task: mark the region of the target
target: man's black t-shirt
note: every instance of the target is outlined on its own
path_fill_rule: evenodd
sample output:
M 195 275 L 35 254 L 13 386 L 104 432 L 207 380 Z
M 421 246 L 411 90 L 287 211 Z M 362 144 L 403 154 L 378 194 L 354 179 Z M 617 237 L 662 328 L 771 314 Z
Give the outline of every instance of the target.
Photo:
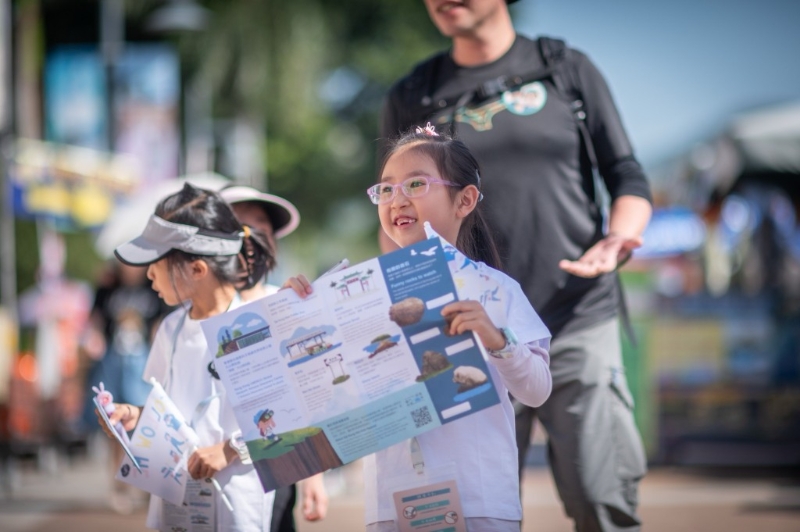
M 582 153 L 579 131 L 567 97 L 555 89 L 551 78 L 525 82 L 491 99 L 456 110 L 447 104 L 487 80 L 509 75 L 524 74 L 544 67 L 537 42 L 518 36 L 510 50 L 496 62 L 476 67 L 459 67 L 446 52 L 429 60 L 438 62 L 436 69 L 427 69 L 435 77 L 427 84 L 432 111 L 423 111 L 419 104 L 408 99 L 419 92 L 404 77 L 390 91 L 382 114 L 381 135 L 386 140 L 428 121 L 442 127 L 454 120 L 455 136 L 467 144 L 481 165 L 485 212 L 498 242 L 505 271 L 519 283 L 553 334 L 578 330 L 616 315 L 618 297 L 614 273 L 591 279 L 575 277 L 557 267 L 561 259 L 575 260 L 603 236 L 602 214 L 594 199 L 591 165 Z M 597 156 L 599 169 L 611 199 L 628 194 L 650 199 L 649 185 L 633 153 L 604 78 L 583 54 L 568 48 L 565 61 L 571 61 L 581 89 L 587 124 Z

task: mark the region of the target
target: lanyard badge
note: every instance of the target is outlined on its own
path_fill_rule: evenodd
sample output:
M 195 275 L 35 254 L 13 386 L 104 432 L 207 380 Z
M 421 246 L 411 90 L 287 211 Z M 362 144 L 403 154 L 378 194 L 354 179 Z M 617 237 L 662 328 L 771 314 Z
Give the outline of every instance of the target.
M 392 486 L 393 500 L 397 517 L 397 532 L 412 532 L 436 530 L 446 530 L 450 532 L 467 532 L 459 493 L 456 481 L 457 472 L 454 463 L 434 468 L 425 466 L 423 455 L 418 439 L 414 437 L 409 442 L 411 459 L 414 470 L 414 475 L 391 478 L 388 483 Z

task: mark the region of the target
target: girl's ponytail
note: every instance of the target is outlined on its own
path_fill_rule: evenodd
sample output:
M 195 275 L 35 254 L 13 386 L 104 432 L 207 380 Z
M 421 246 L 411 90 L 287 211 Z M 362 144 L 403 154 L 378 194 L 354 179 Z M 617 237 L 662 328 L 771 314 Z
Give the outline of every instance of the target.
M 155 214 L 159 217 L 172 222 L 191 226 L 226 235 L 239 235 L 243 237 L 241 249 L 237 255 L 199 255 L 174 249 L 167 256 L 171 264 L 202 260 L 206 262 L 213 273 L 221 282 L 231 283 L 239 290 L 249 289 L 261 282 L 267 274 L 275 265 L 275 253 L 270 241 L 264 233 L 249 227 L 244 227 L 237 219 L 228 203 L 216 192 L 198 188 L 186 183 L 181 191 L 162 200 L 157 207 Z
M 267 236 L 259 230 L 243 224 L 243 241 L 242 248 L 239 254 L 239 281 L 236 289 L 243 290 L 251 288 L 261 282 L 276 265 L 274 250 Z
M 464 220 L 455 245 L 460 250 L 467 256 L 473 260 L 482 262 L 495 269 L 502 270 L 502 262 L 494 239 L 491 233 L 482 211 L 482 207 L 479 203 L 470 215 Z

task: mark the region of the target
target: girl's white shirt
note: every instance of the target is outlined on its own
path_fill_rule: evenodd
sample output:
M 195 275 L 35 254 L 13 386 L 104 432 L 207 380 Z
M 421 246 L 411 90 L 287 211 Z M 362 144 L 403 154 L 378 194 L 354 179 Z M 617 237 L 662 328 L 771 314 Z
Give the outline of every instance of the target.
M 143 376 L 146 381 L 153 377 L 160 383 L 187 420 L 194 420 L 193 426 L 200 440 L 199 447 L 205 447 L 227 441 L 238 428 L 232 407 L 226 399 L 223 383 L 213 378 L 207 369 L 212 357 L 200 324 L 202 320 L 193 320 L 187 315 L 183 321 L 185 309 L 181 308 L 168 315 L 161 324 L 156 334 Z M 216 530 L 235 531 L 269 531 L 274 495 L 274 491 L 265 494 L 253 465 L 245 465 L 237 460 L 214 476 L 233 507 L 235 512 L 229 512 L 215 490 L 216 508 Z M 162 500 L 155 496 L 151 496 L 147 520 L 147 527 L 160 530 L 164 528 L 161 520 Z M 215 394 L 221 394 L 209 402 L 207 407 L 201 415 L 195 415 L 198 405 Z M 178 327 L 177 339 L 173 356 L 173 342 Z
M 426 469 L 456 463 L 457 484 L 465 517 L 484 517 L 518 521 L 522 518 L 519 491 L 514 411 L 508 396 L 509 389 L 516 399 L 531 406 L 541 406 L 552 390 L 552 379 L 549 368 L 550 333 L 530 304 L 518 283 L 506 275 L 482 263 L 476 263 L 480 273 L 489 277 L 503 288 L 505 297 L 499 302 L 488 301 L 484 306 L 490 319 L 498 326 L 508 326 L 514 331 L 520 344 L 512 357 L 505 359 L 486 357 L 491 378 L 500 399 L 499 404 L 417 436 Z M 405 441 L 364 458 L 366 524 L 397 519 L 390 484 L 387 479 L 414 474 L 409 441 Z

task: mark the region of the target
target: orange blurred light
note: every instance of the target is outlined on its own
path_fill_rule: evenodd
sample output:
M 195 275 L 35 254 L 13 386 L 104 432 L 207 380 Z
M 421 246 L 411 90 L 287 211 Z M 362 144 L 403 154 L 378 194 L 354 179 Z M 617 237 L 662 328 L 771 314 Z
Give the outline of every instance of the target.
M 29 353 L 25 353 L 17 360 L 17 373 L 20 378 L 31 383 L 35 382 L 38 378 L 38 369 L 35 357 Z

